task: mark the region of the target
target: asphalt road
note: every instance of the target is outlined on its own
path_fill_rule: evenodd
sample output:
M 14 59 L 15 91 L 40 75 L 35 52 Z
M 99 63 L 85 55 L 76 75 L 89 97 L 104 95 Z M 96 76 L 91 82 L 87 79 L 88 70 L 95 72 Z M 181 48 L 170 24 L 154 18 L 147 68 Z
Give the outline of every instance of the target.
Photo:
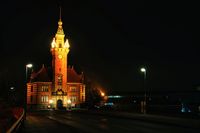
M 72 112 L 56 111 L 42 111 L 44 112 L 40 112 L 28 113 L 26 122 L 25 122 L 24 126 L 20 132 L 27 133 L 47 133 L 61 132 L 76 133 L 106 133 L 110 132 L 117 133 L 174 133 L 199 133 L 200 129 L 182 126 L 174 124 L 166 124 L 157 122 L 134 119 L 129 119 L 112 116 L 101 115 L 97 115 L 88 113 L 76 113 Z

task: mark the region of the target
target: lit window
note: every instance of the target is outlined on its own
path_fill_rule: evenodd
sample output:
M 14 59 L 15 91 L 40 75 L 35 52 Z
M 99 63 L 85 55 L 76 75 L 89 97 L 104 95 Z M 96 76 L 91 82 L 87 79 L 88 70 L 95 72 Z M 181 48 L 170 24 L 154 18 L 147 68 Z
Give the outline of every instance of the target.
M 77 97 L 75 96 L 71 96 L 71 102 L 76 102 L 77 101 Z
M 47 102 L 48 102 L 48 96 L 46 95 L 42 96 L 41 97 L 41 102 L 44 102 L 42 103 Z
M 70 87 L 71 92 L 76 92 L 77 90 L 77 88 L 75 87 Z
M 48 86 L 42 86 L 41 89 L 42 92 L 48 92 Z

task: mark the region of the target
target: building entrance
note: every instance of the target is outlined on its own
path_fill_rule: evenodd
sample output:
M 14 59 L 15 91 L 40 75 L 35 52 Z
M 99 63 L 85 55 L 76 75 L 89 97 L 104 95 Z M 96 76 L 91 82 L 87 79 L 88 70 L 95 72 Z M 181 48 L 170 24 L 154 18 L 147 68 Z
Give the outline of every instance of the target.
M 62 109 L 63 107 L 63 102 L 60 98 L 58 101 L 57 99 L 57 107 L 58 109 Z

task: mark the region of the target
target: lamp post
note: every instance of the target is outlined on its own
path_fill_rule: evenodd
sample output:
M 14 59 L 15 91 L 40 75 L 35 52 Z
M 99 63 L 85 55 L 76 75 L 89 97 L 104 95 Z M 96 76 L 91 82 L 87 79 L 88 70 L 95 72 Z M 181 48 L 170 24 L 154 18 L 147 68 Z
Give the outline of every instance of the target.
M 27 78 L 28 68 L 32 68 L 34 66 L 31 64 L 27 64 L 26 67 L 26 81 L 27 83 Z
M 144 73 L 143 88 L 144 86 L 144 97 L 143 108 L 143 110 L 144 108 L 143 113 L 146 114 L 146 98 L 147 100 L 146 91 L 145 83 L 146 79 L 146 68 L 143 67 L 139 70 L 143 73 Z
M 28 80 L 27 79 L 28 69 L 33 67 L 33 65 L 31 64 L 26 64 L 26 68 L 25 66 L 26 70 L 26 74 L 25 85 L 26 83 L 25 88 L 25 97 L 24 106 L 25 114 L 25 118 L 26 120 L 27 107 L 27 82 Z
M 72 102 L 69 98 L 67 101 L 67 106 L 70 111 L 71 108 L 71 104 Z

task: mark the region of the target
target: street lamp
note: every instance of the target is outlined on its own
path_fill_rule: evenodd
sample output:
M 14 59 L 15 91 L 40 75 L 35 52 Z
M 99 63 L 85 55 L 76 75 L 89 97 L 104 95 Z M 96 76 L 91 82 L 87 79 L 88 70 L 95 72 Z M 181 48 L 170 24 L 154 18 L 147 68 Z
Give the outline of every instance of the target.
M 25 85 L 26 83 L 25 88 L 25 97 L 24 106 L 25 114 L 25 118 L 26 120 L 27 107 L 27 80 L 28 82 L 27 77 L 28 69 L 33 67 L 33 65 L 31 64 L 26 64 L 26 68 L 25 66 L 26 70 L 26 76 L 25 83 L 26 81 Z
M 101 96 L 104 97 L 105 95 L 105 93 L 103 92 L 101 92 Z
M 142 67 L 140 70 L 143 74 L 144 72 L 144 78 L 143 82 L 144 90 L 145 91 L 144 93 L 144 97 L 143 110 L 144 108 L 143 112 L 145 115 L 146 111 L 146 96 L 147 98 L 146 93 L 146 89 L 145 85 L 146 77 L 146 68 Z
M 28 68 L 32 68 L 34 66 L 31 64 L 27 64 L 26 67 L 26 81 L 27 83 L 27 78 Z

